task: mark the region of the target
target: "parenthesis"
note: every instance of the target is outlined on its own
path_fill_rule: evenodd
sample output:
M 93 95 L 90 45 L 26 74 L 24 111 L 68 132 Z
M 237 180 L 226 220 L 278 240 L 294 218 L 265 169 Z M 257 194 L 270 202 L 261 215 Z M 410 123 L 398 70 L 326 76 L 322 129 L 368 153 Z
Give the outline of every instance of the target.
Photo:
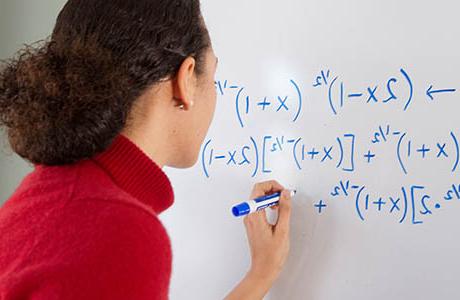
M 408 174 L 404 164 L 402 160 L 401 153 L 401 144 L 403 140 L 407 133 L 404 133 L 399 139 L 397 146 L 397 152 L 398 160 L 403 171 L 406 175 Z
M 458 140 L 456 136 L 453 132 L 451 132 L 451 136 L 454 142 L 454 144 L 456 148 L 456 159 L 454 165 L 452 169 L 452 172 L 455 172 L 459 164 L 460 157 L 459 144 Z
M 364 191 L 365 187 L 364 185 L 358 192 L 356 198 L 355 202 L 356 210 L 360 219 L 363 221 L 365 220 L 361 212 L 359 205 L 359 200 L 362 192 Z
M 412 82 L 407 72 L 402 68 L 401 67 L 401 72 L 407 81 L 409 85 L 410 93 L 409 98 L 405 105 L 404 110 L 405 111 L 407 110 L 412 100 L 413 96 L 414 89 L 413 86 Z
M 343 161 L 344 153 L 343 146 L 341 141 L 340 138 L 337 138 L 338 144 L 339 142 L 340 154 L 341 152 L 340 156 L 340 160 L 336 167 L 337 168 L 339 168 L 341 165 Z
M 202 167 L 206 177 L 208 178 L 210 177 L 208 171 L 206 167 L 205 160 L 205 155 L 207 148 L 211 142 L 211 138 L 205 145 L 202 152 Z
M 257 173 L 259 165 L 259 156 L 257 144 L 253 137 L 250 137 L 252 143 L 253 143 L 255 151 L 255 155 L 256 161 L 255 167 L 252 175 L 251 176 L 251 177 L 255 177 Z
M 302 140 L 302 138 L 298 138 L 295 143 L 293 147 L 293 154 L 295 162 L 299 170 L 302 170 L 301 166 L 298 160 L 296 151 L 298 143 Z
M 290 80 L 291 84 L 292 83 L 296 90 L 298 94 L 299 103 L 297 112 L 293 120 L 293 122 L 296 122 L 300 114 L 302 107 L 302 95 L 299 87 L 294 80 Z
M 408 208 L 407 203 L 408 201 L 406 189 L 403 187 L 401 188 L 402 190 L 404 202 L 404 212 L 402 217 L 399 222 L 400 223 L 402 223 L 405 219 L 407 215 L 407 206 Z
M 245 88 L 241 88 L 238 92 L 236 98 L 235 104 L 237 116 L 241 127 L 244 128 L 244 125 L 239 108 L 239 102 L 240 96 L 244 89 Z
M 338 78 L 339 77 L 335 77 L 333 81 L 331 83 L 329 87 L 328 93 L 329 103 L 332 110 L 335 115 L 337 115 L 337 113 L 332 100 L 332 89 L 334 85 L 334 84 Z

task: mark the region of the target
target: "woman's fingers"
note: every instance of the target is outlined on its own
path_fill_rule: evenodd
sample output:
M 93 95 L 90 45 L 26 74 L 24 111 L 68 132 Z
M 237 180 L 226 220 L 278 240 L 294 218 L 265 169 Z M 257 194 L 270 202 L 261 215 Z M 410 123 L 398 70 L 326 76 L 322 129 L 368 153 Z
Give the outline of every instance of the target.
M 260 182 L 255 184 L 252 191 L 251 195 L 251 199 L 252 199 L 276 192 L 281 192 L 280 202 L 287 198 L 289 203 L 287 204 L 288 208 L 283 209 L 283 217 L 278 216 L 278 220 L 283 219 L 288 219 L 281 222 L 289 224 L 290 206 L 290 191 L 285 190 L 281 184 L 274 180 L 270 180 L 268 181 Z M 272 225 L 268 221 L 265 213 L 263 210 L 250 215 L 254 215 L 248 217 L 254 217 L 253 221 L 267 225 Z M 271 209 L 280 209 L 280 204 L 277 205 L 273 206 L 272 205 Z M 286 213 L 289 215 L 286 217 Z M 282 226 L 286 226 L 284 223 Z
M 265 211 L 261 210 L 250 214 L 245 217 L 246 221 L 245 224 L 249 222 L 253 222 L 254 224 L 266 226 L 266 225 L 270 225 L 266 217 Z
M 271 181 L 266 181 L 258 183 L 255 184 L 252 192 L 251 197 L 255 198 L 258 197 L 263 196 L 269 193 L 274 192 L 279 192 L 281 191 L 285 188 L 275 180 L 269 180 Z

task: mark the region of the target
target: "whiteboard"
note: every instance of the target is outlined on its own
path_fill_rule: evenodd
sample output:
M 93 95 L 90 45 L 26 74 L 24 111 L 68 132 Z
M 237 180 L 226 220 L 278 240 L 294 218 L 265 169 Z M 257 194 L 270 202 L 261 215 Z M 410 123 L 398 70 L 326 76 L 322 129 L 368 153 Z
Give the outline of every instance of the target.
M 247 199 L 253 183 L 272 178 L 300 192 L 293 201 L 291 249 L 287 263 L 279 279 L 265 299 L 459 299 L 460 262 L 459 219 L 460 206 L 459 125 L 460 94 L 458 78 L 460 47 L 459 5 L 457 1 L 411 1 L 381 0 L 319 1 L 292 0 L 284 1 L 203 1 L 203 9 L 219 62 L 216 83 L 218 102 L 214 121 L 204 142 L 198 163 L 190 170 L 167 170 L 175 190 L 175 205 L 162 216 L 172 240 L 174 254 L 171 299 L 222 299 L 245 274 L 250 262 L 249 253 L 242 220 L 232 216 L 230 209 L 236 202 Z

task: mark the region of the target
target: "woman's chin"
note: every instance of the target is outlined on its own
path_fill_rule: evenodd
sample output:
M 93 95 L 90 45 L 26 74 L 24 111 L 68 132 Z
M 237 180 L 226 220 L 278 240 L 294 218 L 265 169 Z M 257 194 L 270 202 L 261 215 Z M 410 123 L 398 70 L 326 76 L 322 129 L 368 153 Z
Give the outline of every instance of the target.
M 194 155 L 196 156 L 188 158 L 183 157 L 179 160 L 176 161 L 169 164 L 168 165 L 169 167 L 181 169 L 185 169 L 193 167 L 197 162 L 198 160 L 198 155 Z

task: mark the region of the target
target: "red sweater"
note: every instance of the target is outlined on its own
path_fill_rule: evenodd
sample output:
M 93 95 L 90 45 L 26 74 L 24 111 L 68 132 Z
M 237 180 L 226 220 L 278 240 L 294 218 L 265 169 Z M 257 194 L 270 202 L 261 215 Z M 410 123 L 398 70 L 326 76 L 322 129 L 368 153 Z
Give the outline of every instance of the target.
M 126 137 L 119 135 L 108 149 L 92 158 L 83 160 L 75 164 L 62 166 L 50 166 L 36 165 L 35 170 L 26 176 L 13 194 L 0 210 L 0 300 L 24 299 L 45 300 L 62 299 L 167 299 L 172 259 L 170 240 L 157 215 L 173 204 L 173 191 L 169 180 L 160 168 Z

